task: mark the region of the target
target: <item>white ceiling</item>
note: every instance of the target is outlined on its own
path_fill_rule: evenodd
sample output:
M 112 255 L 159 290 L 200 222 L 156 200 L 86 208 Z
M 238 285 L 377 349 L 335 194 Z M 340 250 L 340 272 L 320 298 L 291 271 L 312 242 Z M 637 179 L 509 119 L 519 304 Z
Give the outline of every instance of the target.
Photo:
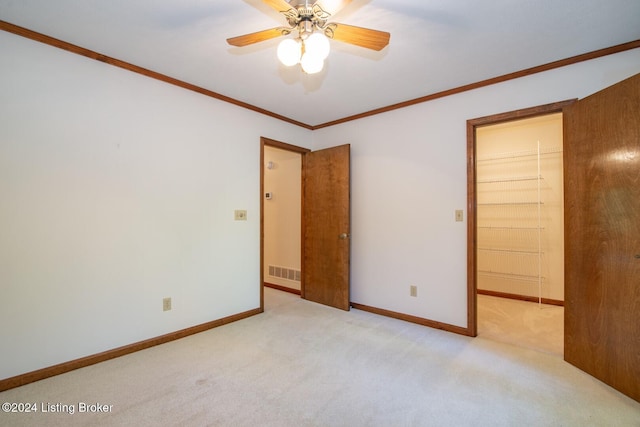
M 332 21 L 391 32 L 390 45 L 378 52 L 332 41 L 332 51 L 322 73 L 305 76 L 298 67 L 286 68 L 275 58 L 279 38 L 242 48 L 227 46 L 226 38 L 284 25 L 286 19 L 259 0 L 0 0 L 0 19 L 184 81 L 310 125 L 316 125 L 546 63 L 640 39 L 640 0 L 354 0 L 334 16 Z

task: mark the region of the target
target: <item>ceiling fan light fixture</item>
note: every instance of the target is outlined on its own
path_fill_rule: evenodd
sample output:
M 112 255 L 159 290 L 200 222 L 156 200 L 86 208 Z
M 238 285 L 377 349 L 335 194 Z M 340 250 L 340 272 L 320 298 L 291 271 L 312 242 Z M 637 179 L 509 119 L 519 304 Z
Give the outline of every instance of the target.
M 286 66 L 292 66 L 297 64 L 301 61 L 301 56 L 302 46 L 300 41 L 292 39 L 283 39 L 279 44 L 277 50 L 277 56 L 281 63 Z
M 377 51 L 384 49 L 389 44 L 390 34 L 386 32 L 344 24 L 329 21 L 333 13 L 352 0 L 275 0 L 262 0 L 269 6 L 285 16 L 289 27 L 278 27 L 226 39 L 231 46 L 242 47 L 281 36 L 286 36 L 294 32 L 298 33 L 296 39 L 285 39 L 278 45 L 277 56 L 283 65 L 290 67 L 297 64 L 301 64 L 302 70 L 309 75 L 323 71 L 324 61 L 328 56 L 330 51 L 329 39 L 350 44 Z M 322 5 L 330 7 L 327 11 Z

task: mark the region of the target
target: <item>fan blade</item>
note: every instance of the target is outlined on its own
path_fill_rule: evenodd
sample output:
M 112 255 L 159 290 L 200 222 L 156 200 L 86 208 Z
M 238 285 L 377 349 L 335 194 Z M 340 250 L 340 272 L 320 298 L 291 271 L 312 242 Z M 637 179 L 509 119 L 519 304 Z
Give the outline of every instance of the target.
M 363 28 L 344 24 L 332 23 L 333 24 L 328 24 L 324 31 L 326 36 L 335 40 L 374 50 L 378 51 L 381 50 L 388 45 L 390 38 L 390 33 L 386 32 Z
M 279 12 L 285 12 L 293 8 L 291 5 L 284 0 L 263 0 L 263 2 L 275 10 Z
M 241 47 L 249 45 L 267 40 L 281 36 L 289 34 L 291 30 L 286 28 L 274 28 L 265 30 L 240 36 L 229 38 L 227 40 L 228 44 L 239 47 Z

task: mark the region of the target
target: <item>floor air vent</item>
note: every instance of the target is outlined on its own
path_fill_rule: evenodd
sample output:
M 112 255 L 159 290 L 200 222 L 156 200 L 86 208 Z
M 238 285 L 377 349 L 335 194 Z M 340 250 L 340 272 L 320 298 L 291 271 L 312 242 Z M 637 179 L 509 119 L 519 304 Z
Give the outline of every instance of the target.
M 270 265 L 269 268 L 269 276 L 281 278 L 293 281 L 301 281 L 301 274 L 300 270 Z

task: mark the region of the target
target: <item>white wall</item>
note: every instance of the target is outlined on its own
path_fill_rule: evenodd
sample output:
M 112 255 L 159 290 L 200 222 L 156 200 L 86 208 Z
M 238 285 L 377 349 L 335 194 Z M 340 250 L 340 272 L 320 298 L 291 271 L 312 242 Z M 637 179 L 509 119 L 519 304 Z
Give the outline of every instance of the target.
M 346 143 L 351 143 L 352 205 L 352 250 L 351 297 L 354 302 L 464 327 L 467 319 L 466 248 L 466 222 L 454 222 L 454 210 L 466 208 L 466 120 L 588 95 L 640 71 L 640 49 L 626 52 L 522 78 L 320 130 L 313 132 L 313 150 Z M 418 297 L 409 297 L 410 284 L 418 285 Z
M 259 270 L 260 136 L 301 144 L 310 139 L 310 131 L 114 67 L 0 31 L 0 210 L 0 379 L 82 357 L 259 307 Z M 247 209 L 248 222 L 234 222 L 234 209 Z M 173 311 L 162 312 L 162 297 L 173 297 Z
M 301 280 L 289 280 L 288 274 L 270 275 L 270 266 L 283 268 L 287 270 L 301 271 L 301 232 L 302 154 L 265 145 L 264 152 L 265 163 L 272 162 L 272 169 L 264 168 L 264 190 L 272 194 L 272 198 L 264 201 L 264 278 L 265 282 L 274 284 L 297 290 L 301 289 Z

